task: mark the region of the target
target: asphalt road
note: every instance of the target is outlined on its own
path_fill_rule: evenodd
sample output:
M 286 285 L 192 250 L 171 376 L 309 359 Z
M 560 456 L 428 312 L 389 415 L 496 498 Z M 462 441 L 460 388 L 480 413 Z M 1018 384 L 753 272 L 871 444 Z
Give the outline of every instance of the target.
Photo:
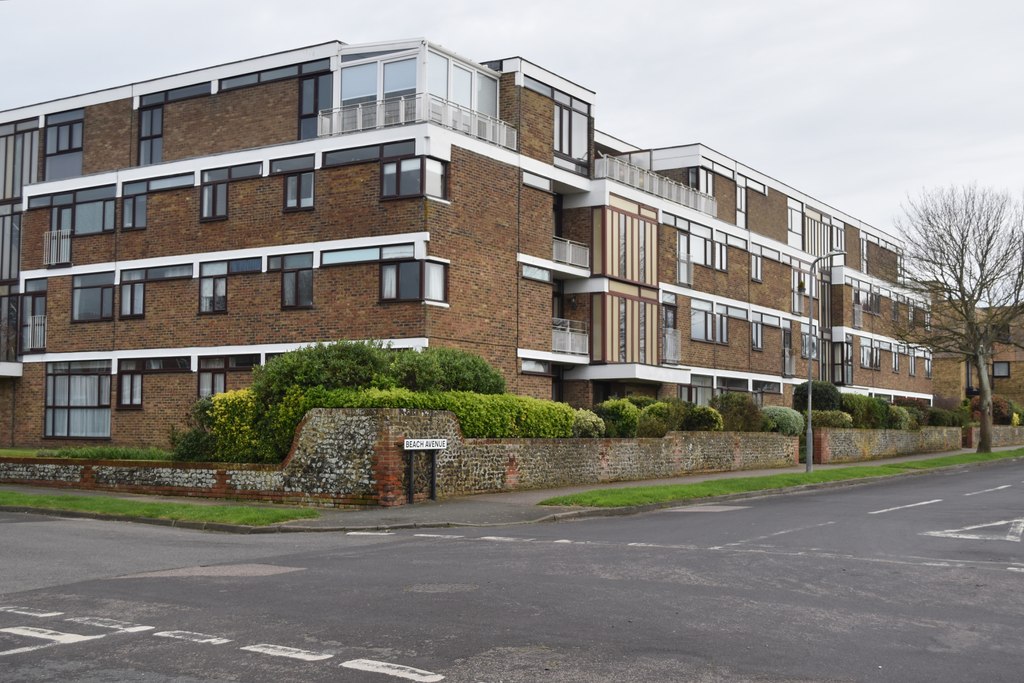
M 1024 681 L 1024 466 L 1011 462 L 861 486 L 660 511 L 641 515 L 492 529 L 404 531 L 381 535 L 339 534 L 232 536 L 139 525 L 0 513 L 0 681 L 18 681 L 546 681 Z

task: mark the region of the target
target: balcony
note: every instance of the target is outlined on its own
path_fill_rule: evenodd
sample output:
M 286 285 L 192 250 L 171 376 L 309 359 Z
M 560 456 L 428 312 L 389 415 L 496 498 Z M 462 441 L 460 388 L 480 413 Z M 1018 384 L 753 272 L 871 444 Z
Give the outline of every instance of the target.
M 607 178 L 696 210 L 712 216 L 717 216 L 717 203 L 714 197 L 694 189 L 656 173 L 631 164 L 615 157 L 601 157 L 596 160 L 594 176 L 596 179 Z
M 586 322 L 557 318 L 553 318 L 552 325 L 552 352 L 579 355 L 589 355 L 589 336 Z
M 28 317 L 27 325 L 22 328 L 23 335 L 22 344 L 23 351 L 40 351 L 45 349 L 46 345 L 46 315 L 36 315 Z
M 680 361 L 680 332 L 676 329 L 665 329 L 663 332 L 662 364 L 674 365 L 678 365 Z
M 70 264 L 71 260 L 71 229 L 61 229 L 63 230 L 49 231 L 44 233 L 43 244 L 44 251 L 43 256 L 43 264 L 47 266 Z
M 500 120 L 435 96 L 420 93 L 415 95 L 344 106 L 334 109 L 321 111 L 318 120 L 318 136 L 325 137 L 419 123 L 432 123 L 513 150 L 517 149 L 517 131 Z
M 862 329 L 863 325 L 863 308 L 862 304 L 855 303 L 853 306 L 853 327 L 856 329 Z
M 553 240 L 553 253 L 552 260 L 558 263 L 565 264 L 587 269 L 590 269 L 590 250 L 587 245 L 561 238 L 555 237 Z
M 692 257 L 688 256 L 677 260 L 677 284 L 687 286 L 692 286 L 693 282 L 693 262 Z

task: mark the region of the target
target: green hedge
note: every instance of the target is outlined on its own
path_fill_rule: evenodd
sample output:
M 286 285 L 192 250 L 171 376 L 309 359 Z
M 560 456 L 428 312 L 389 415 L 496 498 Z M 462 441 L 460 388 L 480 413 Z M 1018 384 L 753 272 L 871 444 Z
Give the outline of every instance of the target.
M 857 394 L 845 393 L 842 396 L 842 410 L 852 417 L 854 428 L 871 429 L 886 429 L 889 419 L 889 404 L 882 399 Z
M 595 406 L 593 411 L 604 420 L 606 426 L 605 435 L 612 438 L 632 438 L 636 436 L 640 411 L 634 403 L 627 399 L 609 399 Z
M 812 413 L 812 427 L 833 428 L 853 428 L 853 418 L 848 413 L 838 410 L 814 410 Z M 802 416 L 806 422 L 806 411 L 803 411 Z
M 605 436 L 605 423 L 597 414 L 590 410 L 584 409 L 578 409 L 574 411 L 573 432 L 573 436 L 577 438 L 599 438 Z
M 761 411 L 766 423 L 767 431 L 779 433 L 790 436 L 797 436 L 803 433 L 805 428 L 805 420 L 801 413 L 793 409 L 780 406 L 764 406 Z

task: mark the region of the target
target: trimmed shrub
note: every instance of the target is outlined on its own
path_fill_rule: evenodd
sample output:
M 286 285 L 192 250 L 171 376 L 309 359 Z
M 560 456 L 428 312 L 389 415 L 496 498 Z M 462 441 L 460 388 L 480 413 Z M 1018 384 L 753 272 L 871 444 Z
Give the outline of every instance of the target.
M 669 430 L 670 408 L 668 404 L 661 402 L 655 402 L 643 408 L 640 412 L 637 427 L 637 436 L 643 438 L 659 438 L 664 437 Z
M 343 341 L 329 344 L 320 343 L 276 356 L 263 365 L 254 368 L 252 390 L 257 401 L 264 406 L 270 406 L 283 398 L 290 387 L 296 386 L 305 388 L 321 386 L 327 389 L 348 388 L 367 388 L 371 386 L 390 386 L 394 384 L 390 371 L 391 359 L 379 344 Z
M 599 438 L 604 436 L 605 430 L 605 423 L 597 414 L 592 411 L 585 409 L 577 409 L 574 414 L 572 433 L 575 438 Z
M 847 393 L 842 395 L 842 410 L 852 416 L 854 428 L 873 429 L 881 429 L 886 427 L 889 411 L 888 413 L 889 404 L 882 399 Z
M 210 423 L 209 431 L 215 440 L 216 456 L 218 462 L 271 462 L 276 460 L 276 454 L 261 432 L 261 414 L 253 392 L 247 388 L 215 395 L 211 397 L 211 406 L 209 411 Z
M 912 420 L 919 427 L 923 427 L 928 425 L 929 409 L 929 404 L 927 400 L 907 397 L 896 397 L 893 402 L 896 406 L 904 407 L 908 412 Z
M 834 410 L 843 410 L 842 403 L 842 395 L 833 383 L 814 380 L 812 388 L 813 409 L 825 411 Z M 807 381 L 794 388 L 792 407 L 797 411 L 805 412 L 807 407 Z
M 484 394 L 503 394 L 506 388 L 505 381 L 501 374 L 487 363 L 484 359 L 474 354 L 457 349 L 431 347 L 420 352 L 406 351 L 406 355 L 416 355 L 420 357 L 419 361 L 429 368 L 436 364 L 439 374 L 433 384 L 418 388 L 405 383 L 396 377 L 397 385 L 413 390 L 426 391 L 450 391 L 473 392 Z
M 1007 425 L 1011 424 L 1012 418 L 1012 409 L 1009 401 L 1002 397 L 992 394 L 992 421 L 994 425 Z M 970 411 L 974 420 L 980 420 L 980 396 L 975 396 L 971 399 L 970 406 Z
M 631 438 L 636 436 L 640 411 L 633 403 L 626 399 L 611 399 L 594 406 L 594 412 L 606 423 L 605 436 L 613 438 Z
M 962 411 L 956 410 L 948 410 L 932 407 L 928 411 L 928 424 L 932 426 L 962 427 L 967 424 L 966 414 Z
M 837 410 L 824 411 L 814 410 L 812 413 L 812 426 L 815 428 L 819 427 L 826 428 L 853 428 L 853 419 L 850 414 Z M 801 414 L 806 423 L 806 410 Z
M 914 430 L 919 429 L 919 424 L 913 418 L 907 408 L 900 406 L 892 405 L 888 405 L 888 413 L 886 419 L 886 429 L 909 430 Z
M 147 448 L 142 448 L 107 446 L 95 446 L 91 447 L 72 447 L 60 448 L 50 452 L 40 452 L 40 457 L 48 457 L 78 459 L 109 460 L 140 460 L 167 461 L 173 459 L 173 453 L 168 451 L 153 447 Z
M 780 406 L 766 406 L 761 409 L 766 425 L 766 431 L 776 432 L 789 436 L 798 436 L 804 432 L 805 422 L 803 415 L 794 409 Z
M 626 397 L 626 400 L 630 401 L 634 405 L 641 411 L 649 406 L 659 402 L 658 399 L 650 396 L 631 394 Z
M 690 405 L 685 413 L 680 428 L 684 431 L 723 431 L 724 423 L 721 414 L 715 409 L 709 406 L 697 405 Z
M 710 406 L 715 409 L 721 414 L 725 431 L 736 431 L 749 432 L 762 431 L 764 426 L 760 407 L 754 401 L 750 394 L 742 392 L 725 392 L 719 394 L 711 399 Z

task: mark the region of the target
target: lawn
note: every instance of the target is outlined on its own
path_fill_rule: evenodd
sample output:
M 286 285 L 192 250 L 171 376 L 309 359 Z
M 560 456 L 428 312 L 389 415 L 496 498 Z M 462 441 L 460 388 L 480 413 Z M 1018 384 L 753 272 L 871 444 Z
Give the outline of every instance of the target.
M 89 496 L 69 494 L 59 495 L 40 495 L 0 490 L 0 506 L 15 506 L 51 510 L 88 512 L 102 515 L 121 516 L 196 522 L 218 523 L 251 526 L 264 526 L 297 519 L 319 518 L 319 514 L 315 509 L 266 507 L 226 504 L 214 504 L 204 505 L 184 503 L 138 501 L 102 496 Z
M 1018 457 L 1024 455 L 1024 449 L 983 454 L 967 454 L 898 463 L 816 470 L 810 473 L 791 473 L 754 477 L 731 478 L 686 484 L 628 487 L 596 490 L 546 499 L 540 505 L 596 507 L 628 507 L 698 499 L 732 494 L 783 489 L 809 484 L 875 477 L 891 476 L 912 471 Z

